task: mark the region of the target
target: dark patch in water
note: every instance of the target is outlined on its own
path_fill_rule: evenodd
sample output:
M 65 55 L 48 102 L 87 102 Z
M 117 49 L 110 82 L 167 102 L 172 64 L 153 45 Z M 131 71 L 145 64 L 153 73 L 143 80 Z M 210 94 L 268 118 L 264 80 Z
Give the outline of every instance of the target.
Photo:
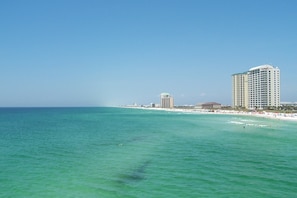
M 131 173 L 126 173 L 120 176 L 120 178 L 119 182 L 122 183 L 128 184 L 129 183 L 139 182 L 145 179 L 145 173 L 147 168 L 150 163 L 150 161 L 145 161 L 145 162 L 135 169 L 130 172 Z
M 136 137 L 135 137 L 129 140 L 128 142 L 135 142 L 142 141 L 148 138 L 145 136 L 138 136 Z
M 116 145 L 121 146 L 125 146 L 123 145 L 136 142 L 140 142 L 145 140 L 148 138 L 145 136 L 138 136 L 133 138 L 132 138 L 123 143 L 119 143 Z

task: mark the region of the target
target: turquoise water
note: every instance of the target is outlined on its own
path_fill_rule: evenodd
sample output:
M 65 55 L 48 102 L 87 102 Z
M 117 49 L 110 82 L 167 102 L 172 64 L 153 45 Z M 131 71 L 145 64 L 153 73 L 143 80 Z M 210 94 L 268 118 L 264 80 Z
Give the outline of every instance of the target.
M 0 116 L 0 197 L 296 197 L 297 191 L 297 123 L 293 122 L 251 117 L 222 115 L 188 114 L 169 112 L 131 109 L 111 108 L 1 108 Z

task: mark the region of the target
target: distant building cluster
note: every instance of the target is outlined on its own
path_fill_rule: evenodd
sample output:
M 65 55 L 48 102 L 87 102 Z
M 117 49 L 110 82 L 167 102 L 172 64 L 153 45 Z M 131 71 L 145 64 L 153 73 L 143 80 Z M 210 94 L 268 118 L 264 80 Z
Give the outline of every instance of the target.
M 280 103 L 280 70 L 278 67 L 274 67 L 270 65 L 259 65 L 261 66 L 253 67 L 245 72 L 233 74 L 232 77 L 232 107 L 239 109 L 273 109 L 285 107 L 290 108 L 295 108 L 297 105 L 297 103 Z M 151 103 L 150 105 L 142 105 L 140 106 L 135 103 L 131 107 L 141 107 L 162 108 L 173 109 L 171 108 L 190 109 L 199 109 L 214 110 L 223 108 L 224 110 L 231 107 L 228 105 L 223 106 L 219 103 L 215 102 L 211 102 L 199 103 L 196 105 L 190 105 L 174 106 L 174 100 L 173 96 L 168 93 L 160 93 L 160 104 Z
M 262 65 L 255 67 L 251 68 L 249 71 L 241 73 L 233 74 L 232 77 L 232 107 L 235 108 L 258 109 L 266 109 L 272 107 L 280 107 L 280 72 L 279 68 L 268 65 Z
M 195 106 L 179 106 L 175 107 L 176 108 L 180 108 L 187 109 L 191 108 L 200 109 L 221 109 L 221 105 L 220 103 L 212 102 L 208 102 L 204 103 L 200 103 Z M 162 93 L 160 99 L 160 107 L 163 108 L 174 108 L 174 103 L 174 100 L 172 96 L 168 93 Z M 152 106 L 150 107 L 154 107 L 156 106 Z

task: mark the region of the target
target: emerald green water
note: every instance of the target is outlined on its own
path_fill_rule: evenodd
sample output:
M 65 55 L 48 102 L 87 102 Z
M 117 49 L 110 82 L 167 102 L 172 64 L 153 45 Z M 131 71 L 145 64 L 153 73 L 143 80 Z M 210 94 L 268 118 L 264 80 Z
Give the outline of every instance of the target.
M 0 197 L 296 197 L 297 191 L 297 123 L 293 122 L 251 117 L 222 115 L 188 114 L 158 111 L 114 108 L 1 108 L 0 113 Z

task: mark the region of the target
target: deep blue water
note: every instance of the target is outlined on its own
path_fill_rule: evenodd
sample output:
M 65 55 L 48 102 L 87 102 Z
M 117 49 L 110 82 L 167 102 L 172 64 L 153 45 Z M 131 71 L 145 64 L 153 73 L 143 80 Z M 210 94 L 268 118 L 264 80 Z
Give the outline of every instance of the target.
M 192 114 L 158 111 L 116 108 L 0 108 L 0 197 L 296 197 L 297 191 L 297 123 L 293 122 L 243 116 Z

